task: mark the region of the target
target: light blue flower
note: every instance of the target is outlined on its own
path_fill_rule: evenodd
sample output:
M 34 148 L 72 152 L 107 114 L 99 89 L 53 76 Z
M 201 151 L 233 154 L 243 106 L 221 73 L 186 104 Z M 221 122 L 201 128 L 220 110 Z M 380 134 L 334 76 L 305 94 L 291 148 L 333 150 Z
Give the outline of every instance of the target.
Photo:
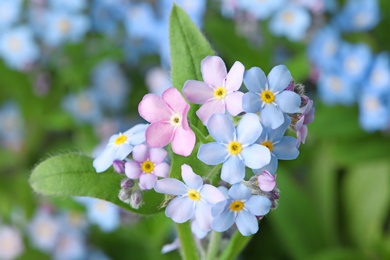
M 212 208 L 212 214 L 214 218 L 212 222 L 212 229 L 219 232 L 227 231 L 235 222 L 238 229 L 242 235 L 247 236 L 254 234 L 258 231 L 258 221 L 256 216 L 263 216 L 268 213 L 272 204 L 268 198 L 258 195 L 252 195 L 251 190 L 241 183 L 236 183 L 229 189 L 228 194 L 229 198 L 216 204 Z
M 386 94 L 390 92 L 390 72 L 389 53 L 383 52 L 376 56 L 369 72 L 366 79 L 363 84 L 364 89 L 371 89 L 382 94 Z
M 380 12 L 379 5 L 377 0 L 348 0 L 348 1 L 339 14 L 335 19 L 334 23 L 338 25 L 342 30 L 347 32 L 366 31 L 371 29 L 375 27 L 378 23 L 380 19 Z
M 24 131 L 23 132 L 24 126 L 21 114 L 19 108 L 16 103 L 10 102 L 6 102 L 0 109 L 0 141 L 1 139 L 5 142 L 11 139 L 19 140 L 23 137 Z
M 22 0 L 11 0 L 13 1 L 5 0 L 0 0 L 0 32 L 1 32 L 7 29 L 18 20 L 20 14 L 21 8 Z
M 15 227 L 2 224 L 0 224 L 0 259 L 8 260 L 17 259 L 21 255 L 25 249 L 22 233 Z
M 244 111 L 252 113 L 260 112 L 261 123 L 265 126 L 275 129 L 284 123 L 284 113 L 294 113 L 298 112 L 301 102 L 300 96 L 293 91 L 285 90 L 292 80 L 291 74 L 285 65 L 279 65 L 274 67 L 266 77 L 264 72 L 259 67 L 253 67 L 244 73 L 244 83 L 249 91 L 243 95 L 243 107 Z
M 77 197 L 76 200 L 84 205 L 85 205 L 87 211 L 86 215 L 90 223 L 95 224 L 104 232 L 111 232 L 118 228 L 120 224 L 120 212 L 119 208 L 115 205 L 109 202 L 103 200 L 87 197 Z
M 237 1 L 237 6 L 238 4 L 239 9 L 246 11 L 254 15 L 254 17 L 260 20 L 264 20 L 267 19 L 274 13 L 285 5 L 287 1 L 285 0 L 265 0 L 261 1 L 255 0 L 239 0 L 241 1 Z
M 93 161 L 93 165 L 97 172 L 102 172 L 109 168 L 115 160 L 122 160 L 126 158 L 132 151 L 134 146 L 141 143 L 145 142 L 145 131 L 149 124 L 138 124 L 125 132 L 113 135 L 109 140 L 107 145 L 103 152 Z
M 185 183 L 173 178 L 167 178 L 156 181 L 154 188 L 156 192 L 177 196 L 172 200 L 170 201 L 165 211 L 166 216 L 171 218 L 177 223 L 183 223 L 194 218 L 202 231 L 209 231 L 211 228 L 212 215 L 211 214 L 211 207 L 215 204 L 225 199 L 222 193 L 215 187 L 209 184 L 203 184 L 203 180 L 199 175 L 195 174 L 189 165 L 183 164 L 181 167 L 182 177 Z
M 86 123 L 97 124 L 102 118 L 101 104 L 98 101 L 98 92 L 88 89 L 76 94 L 70 94 L 65 97 L 62 103 L 63 108 L 75 118 L 77 122 Z
M 153 93 L 159 96 L 161 96 L 163 92 L 167 89 L 172 86 L 172 84 L 170 76 L 169 71 L 164 69 L 160 67 L 156 67 L 149 69 L 146 73 L 145 79 L 149 92 Z
M 296 138 L 289 136 L 284 136 L 285 133 L 292 119 L 286 116 L 285 122 L 281 126 L 274 130 L 270 128 L 264 127 L 261 135 L 257 142 L 266 147 L 270 150 L 271 156 L 270 163 L 260 169 L 256 169 L 253 171 L 257 174 L 265 170 L 269 171 L 272 175 L 276 172 L 278 164 L 278 160 L 292 160 L 298 158 L 299 152 L 296 146 L 297 141 Z
M 80 11 L 85 8 L 86 8 L 87 4 L 87 0 L 49 0 L 50 4 L 51 7 L 57 9 L 57 10 L 72 11 L 77 12 L 75 11 Z
M 130 85 L 125 76 L 122 70 L 119 65 L 115 62 L 110 60 L 104 60 L 95 67 L 92 73 L 92 77 L 93 87 L 97 93 L 98 101 L 103 105 L 108 108 L 112 110 L 117 111 L 128 101 L 128 96 L 130 88 Z
M 388 104 L 390 100 L 390 94 L 385 95 L 379 92 L 372 89 L 366 89 L 361 95 L 359 101 L 359 122 L 363 129 L 370 132 L 378 130 L 384 130 L 389 129 L 390 125 L 390 106 L 385 104 Z
M 9 66 L 19 70 L 26 69 L 35 62 L 39 55 L 39 50 L 33 38 L 33 34 L 29 27 L 25 26 L 20 26 L 8 30 L 4 32 L 0 37 L 0 54 Z
M 56 246 L 54 251 L 52 255 L 53 259 L 58 260 L 67 260 L 86 259 L 87 255 L 87 248 L 86 237 L 82 233 L 75 229 L 63 229 L 59 238 Z
M 231 121 L 225 114 L 215 114 L 211 116 L 207 124 L 208 131 L 216 142 L 202 144 L 199 148 L 197 157 L 203 162 L 209 165 L 217 165 L 223 163 L 221 173 L 221 179 L 231 184 L 234 184 L 244 179 L 245 175 L 245 166 L 253 169 L 257 169 L 262 167 L 269 163 L 271 158 L 269 150 L 265 147 L 255 143 L 262 131 L 262 127 L 257 116 L 257 115 L 250 113 L 244 115 L 236 129 Z
M 358 86 L 350 80 L 350 78 L 345 76 L 342 72 L 334 70 L 329 70 L 331 71 L 322 72 L 319 77 L 318 84 L 318 92 L 321 99 L 326 103 L 330 105 L 335 104 L 339 104 L 350 105 L 357 101 L 357 96 Z
M 329 68 L 337 65 L 337 55 L 338 55 L 341 43 L 339 32 L 334 28 L 330 26 L 322 28 L 315 33 L 310 42 L 308 46 L 308 54 L 311 62 L 316 65 L 317 68 L 324 69 L 329 69 Z
M 282 9 L 278 10 L 276 14 L 272 18 L 269 23 L 270 31 L 274 34 L 278 36 L 286 36 L 289 40 L 293 41 L 297 41 L 302 40 L 305 36 L 307 30 L 311 24 L 311 17 L 307 9 L 296 5 L 287 5 Z
M 69 42 L 79 42 L 89 29 L 90 25 L 89 19 L 85 16 L 81 14 L 77 13 L 71 13 L 60 10 L 49 10 L 45 15 L 45 25 L 39 35 L 42 37 L 43 42 L 49 46 L 53 47 L 57 47 L 61 44 Z
M 351 44 L 344 42 L 341 46 L 339 55 L 338 64 L 339 69 L 340 69 L 345 77 L 349 78 L 349 80 L 353 82 L 360 83 L 364 79 L 368 72 L 372 62 L 372 56 L 370 48 L 365 44 L 362 43 L 358 44 Z

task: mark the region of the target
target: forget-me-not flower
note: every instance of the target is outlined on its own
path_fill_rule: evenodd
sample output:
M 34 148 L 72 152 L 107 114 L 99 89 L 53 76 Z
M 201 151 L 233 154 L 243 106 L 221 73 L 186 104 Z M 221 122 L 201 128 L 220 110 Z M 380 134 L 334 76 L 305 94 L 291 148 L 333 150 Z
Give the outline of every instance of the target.
M 258 195 L 252 195 L 251 190 L 241 183 L 236 183 L 228 190 L 228 198 L 216 204 L 212 208 L 212 214 L 214 218 L 211 225 L 212 229 L 219 232 L 223 232 L 230 228 L 235 222 L 238 229 L 243 236 L 248 236 L 257 232 L 258 230 L 258 221 L 256 216 L 263 216 L 268 213 L 272 204 L 268 198 Z
M 258 67 L 253 67 L 244 73 L 244 83 L 248 90 L 250 91 L 244 94 L 242 104 L 244 111 L 252 113 L 260 112 L 261 123 L 265 126 L 275 129 L 284 123 L 284 113 L 294 113 L 298 112 L 301 103 L 301 99 L 299 95 L 292 91 L 286 90 L 292 79 L 290 72 L 285 65 L 279 65 L 274 67 L 266 77 L 264 72 Z
M 268 19 L 272 14 L 281 8 L 286 4 L 286 0 L 264 0 L 260 1 L 256 0 L 241 0 L 236 3 L 239 8 L 239 9 L 247 11 L 256 17 L 257 19 L 262 20 Z
M 245 166 L 254 169 L 258 169 L 269 163 L 271 158 L 269 150 L 265 147 L 255 143 L 262 131 L 262 127 L 256 114 L 246 113 L 242 118 L 236 129 L 231 120 L 225 114 L 214 114 L 209 120 L 207 126 L 209 132 L 216 142 L 203 144 L 199 147 L 198 154 L 198 158 L 203 162 L 209 165 L 217 165 L 222 163 L 221 179 L 231 184 L 237 183 L 244 179 L 245 173 Z
M 370 132 L 378 130 L 387 130 L 390 126 L 390 105 L 387 104 L 390 100 L 390 94 L 384 94 L 374 90 L 365 89 L 361 95 L 359 101 L 359 122 L 363 129 Z

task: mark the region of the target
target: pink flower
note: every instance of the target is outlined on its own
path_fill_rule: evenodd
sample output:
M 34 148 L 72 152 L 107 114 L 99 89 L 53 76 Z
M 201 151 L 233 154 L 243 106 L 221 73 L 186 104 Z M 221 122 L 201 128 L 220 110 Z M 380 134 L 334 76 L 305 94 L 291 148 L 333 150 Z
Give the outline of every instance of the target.
M 315 109 L 313 106 L 313 101 L 306 97 L 306 99 L 308 99 L 307 103 L 305 107 L 301 108 L 302 112 L 300 118 L 296 123 L 295 128 L 296 126 L 297 140 L 297 148 L 299 148 L 300 144 L 303 143 L 304 145 L 308 131 L 307 125 L 313 122 Z
M 134 147 L 132 155 L 134 160 L 125 163 L 125 172 L 128 178 L 133 179 L 140 179 L 139 185 L 142 190 L 148 190 L 153 188 L 157 177 L 168 177 L 170 169 L 170 166 L 164 161 L 168 153 L 162 148 L 148 148 L 145 144 L 141 144 Z
M 203 104 L 196 113 L 205 126 L 208 120 L 213 114 L 218 113 L 225 114 L 226 110 L 232 115 L 235 116 L 242 112 L 242 101 L 243 93 L 237 90 L 241 87 L 243 81 L 244 67 L 242 63 L 236 61 L 229 72 L 227 73 L 226 67 L 222 59 L 217 56 L 207 56 L 201 63 L 201 71 L 204 82 L 192 80 L 188 80 L 183 87 L 183 93 L 190 102 L 197 104 Z
M 190 107 L 177 89 L 171 87 L 163 92 L 162 97 L 152 94 L 145 95 L 138 107 L 139 115 L 151 123 L 146 130 L 145 136 L 147 145 L 154 148 L 163 147 L 172 142 L 172 149 L 174 153 L 184 156 L 189 156 L 193 150 L 196 138 L 194 133 L 189 126 L 187 119 L 187 114 Z
M 258 177 L 258 184 L 260 189 L 266 192 L 268 192 L 273 191 L 277 184 L 276 181 L 276 174 L 274 175 L 270 174 L 267 170 L 265 170 L 259 174 Z

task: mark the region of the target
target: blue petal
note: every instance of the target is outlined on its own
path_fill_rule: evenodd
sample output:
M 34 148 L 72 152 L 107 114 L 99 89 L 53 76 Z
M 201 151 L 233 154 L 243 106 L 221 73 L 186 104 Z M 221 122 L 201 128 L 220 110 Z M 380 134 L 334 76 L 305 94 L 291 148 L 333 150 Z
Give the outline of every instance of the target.
M 282 138 L 282 139 L 279 143 L 275 144 L 273 148 L 273 152 L 278 159 L 287 160 L 292 160 L 297 158 L 299 154 L 299 151 L 296 146 L 296 142 L 297 142 L 295 138 L 290 136 L 286 136 Z
M 240 183 L 236 183 L 229 189 L 228 194 L 231 199 L 236 200 L 246 200 L 250 198 L 252 194 L 251 190 L 246 186 Z
M 221 214 L 227 207 L 228 200 L 226 200 L 216 203 L 213 207 L 212 205 L 211 212 L 213 217 L 215 217 Z
M 192 169 L 189 165 L 184 164 L 181 166 L 182 176 L 183 180 L 188 187 L 198 190 L 199 189 L 203 186 L 203 179 L 198 175 L 194 173 Z
M 285 65 L 278 65 L 273 68 L 268 75 L 268 77 L 269 89 L 274 92 L 279 92 L 284 90 L 288 86 L 292 79 L 292 77 L 290 72 Z
M 284 116 L 283 114 L 275 105 L 271 104 L 267 104 L 262 110 L 260 114 L 261 122 L 262 122 L 264 126 L 269 127 L 273 129 L 275 129 L 282 125 L 284 122 Z
M 250 92 L 259 93 L 263 90 L 266 89 L 267 82 L 267 78 L 264 72 L 258 67 L 253 67 L 251 68 L 245 72 L 244 77 L 244 83 L 247 88 Z
M 275 102 L 278 106 L 280 110 L 286 113 L 297 113 L 301 104 L 301 100 L 300 96 L 296 93 L 292 91 L 284 91 L 275 96 Z
M 234 223 L 235 221 L 235 217 L 233 212 L 229 210 L 225 210 L 227 211 L 224 211 L 219 215 L 214 218 L 212 222 L 211 227 L 212 229 L 218 232 L 223 232 L 230 228 Z
M 248 113 L 247 112 L 242 118 L 238 126 L 237 127 L 237 140 L 244 146 L 252 144 L 258 139 L 262 131 L 262 127 L 258 117 L 256 114 Z
M 236 223 L 238 229 L 243 236 L 248 236 L 254 234 L 258 231 L 258 221 L 256 217 L 252 214 L 244 210 L 243 210 L 239 212 L 237 216 Z
M 235 129 L 235 128 L 232 122 L 226 115 L 222 114 L 215 114 L 210 117 L 210 118 L 207 124 L 207 127 L 210 134 L 214 139 L 217 142 L 227 144 L 234 139 Z
M 113 159 L 113 154 L 112 147 L 106 147 L 104 151 L 93 161 L 93 166 L 98 173 L 102 172 L 108 169 L 112 164 L 115 159 Z
M 229 183 L 230 184 L 234 184 L 243 180 L 245 176 L 245 166 L 243 162 L 239 157 L 240 156 L 230 156 L 224 163 L 222 167 L 221 174 L 221 179 Z
M 276 172 L 278 165 L 278 160 L 275 156 L 271 154 L 271 158 L 270 163 L 259 169 L 253 169 L 253 172 L 256 174 L 260 174 L 262 171 L 267 170 L 269 173 L 274 174 Z
M 218 143 L 213 142 L 213 143 L 204 144 L 200 145 L 197 156 L 199 160 L 209 165 L 217 165 L 225 161 L 227 158 L 229 154 L 227 149 L 225 145 Z
M 269 164 L 270 160 L 271 160 L 271 156 L 270 152 L 268 148 L 262 145 L 256 144 L 254 144 L 249 146 L 242 150 L 241 155 L 246 166 L 247 166 L 252 169 L 258 169 L 268 164 Z
M 122 160 L 126 158 L 132 151 L 134 146 L 126 144 L 122 144 L 114 150 L 113 159 L 116 160 Z
M 255 195 L 245 202 L 245 208 L 252 214 L 258 216 L 263 216 L 267 214 L 270 210 L 272 204 L 270 200 L 263 196 Z
M 193 217 L 195 212 L 194 203 L 192 200 L 187 197 L 177 197 L 170 201 L 167 207 L 165 212 L 166 216 L 172 218 L 173 221 L 177 223 L 183 223 L 187 221 Z
M 254 113 L 259 112 L 261 109 L 262 102 L 258 94 L 256 94 L 252 92 L 248 92 L 244 94 L 242 102 L 242 107 L 245 112 Z
M 157 180 L 155 183 L 154 188 L 156 192 L 161 193 L 173 195 L 182 195 L 186 194 L 188 189 L 187 188 L 182 182 L 176 179 L 172 178 L 164 178 L 166 179 Z
M 266 128 L 263 130 L 267 131 L 268 135 L 268 140 L 275 142 L 280 141 L 284 135 L 287 129 L 291 122 L 291 121 L 290 117 L 284 114 L 284 123 L 280 126 L 277 128 L 273 130 L 269 128 Z

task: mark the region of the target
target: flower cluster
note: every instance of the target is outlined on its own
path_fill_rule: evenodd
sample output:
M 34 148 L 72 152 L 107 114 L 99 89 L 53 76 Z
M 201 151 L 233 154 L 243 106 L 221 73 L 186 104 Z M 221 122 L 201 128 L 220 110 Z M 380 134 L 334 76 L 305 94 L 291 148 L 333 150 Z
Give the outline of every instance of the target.
M 146 94 L 138 106 L 139 115 L 150 123 L 138 125 L 123 133 L 112 136 L 105 150 L 94 161 L 94 166 L 99 173 L 113 165 L 116 171 L 126 175 L 121 184 L 120 199 L 136 209 L 141 208 L 144 202 L 142 198 L 143 191 L 154 189 L 155 192 L 170 195 L 164 203 L 166 216 L 178 223 L 192 221 L 192 231 L 201 239 L 211 230 L 223 233 L 235 224 L 241 234 L 247 236 L 258 232 L 258 220 L 276 207 L 279 194 L 276 183 L 276 173 L 279 160 L 291 160 L 297 158 L 300 144 L 305 142 L 308 124 L 313 120 L 314 113 L 313 102 L 306 96 L 302 85 L 295 85 L 289 70 L 283 65 L 275 66 L 267 76 L 259 67 L 253 67 L 246 71 L 243 64 L 237 61 L 228 73 L 223 59 L 217 56 L 207 56 L 201 63 L 201 73 L 204 81 L 188 79 L 182 88 L 184 97 L 178 89 L 172 87 L 164 91 L 161 96 L 154 94 Z M 169 175 L 174 169 L 170 169 L 169 163 L 179 157 L 188 157 L 187 163 L 181 163 L 181 180 Z M 188 113 L 191 107 L 186 100 L 191 103 L 200 105 L 193 115 L 199 118 L 198 124 Z M 195 173 L 193 169 L 202 164 L 209 171 Z M 287 128 L 296 133 L 297 138 L 285 136 Z M 243 82 L 248 90 L 245 94 L 241 91 Z M 247 169 L 251 169 L 254 174 L 249 174 Z M 168 153 L 165 147 L 171 152 L 168 159 Z

